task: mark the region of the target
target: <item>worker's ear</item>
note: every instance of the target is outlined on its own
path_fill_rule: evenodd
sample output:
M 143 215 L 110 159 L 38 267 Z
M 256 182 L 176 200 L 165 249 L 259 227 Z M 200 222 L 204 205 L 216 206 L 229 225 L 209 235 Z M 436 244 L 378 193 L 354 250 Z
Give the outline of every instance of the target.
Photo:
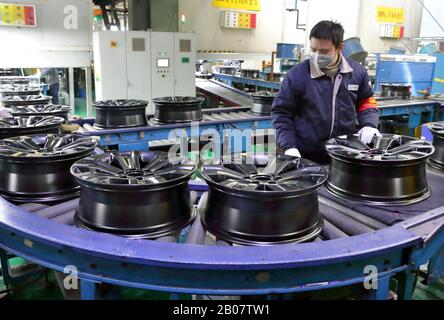
M 343 52 L 342 51 L 344 47 L 344 42 L 340 42 L 342 43 L 339 45 L 339 52 Z

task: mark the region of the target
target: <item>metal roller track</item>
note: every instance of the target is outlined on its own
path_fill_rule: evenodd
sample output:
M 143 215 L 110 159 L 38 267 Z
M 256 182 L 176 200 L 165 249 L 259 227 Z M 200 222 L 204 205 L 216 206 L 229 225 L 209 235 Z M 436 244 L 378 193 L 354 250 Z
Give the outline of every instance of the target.
M 325 144 L 331 159 L 329 177 L 326 186 L 330 192 L 340 197 L 376 204 L 406 205 L 421 201 L 429 197 L 430 191 L 426 176 L 426 162 L 434 152 L 434 147 L 428 142 L 404 136 L 385 134 L 379 137 L 375 137 L 370 145 L 365 145 L 354 135 L 332 139 Z
M 133 240 L 72 227 L 74 214 L 78 199 L 52 207 L 27 204 L 15 207 L 0 199 L 0 235 L 4 241 L 0 244 L 2 248 L 53 269 L 61 271 L 67 263 L 78 265 L 82 288 L 82 297 L 87 299 L 93 296 L 95 288 L 94 282 L 102 282 L 147 289 L 181 293 L 221 295 L 252 295 L 300 292 L 350 285 L 363 282 L 362 271 L 365 266 L 370 264 L 383 271 L 379 280 L 380 289 L 372 291 L 369 298 L 386 299 L 388 294 L 388 281 L 393 277 L 404 274 L 410 275 L 415 268 L 429 259 L 444 243 L 444 227 L 430 225 L 426 247 L 422 246 L 423 238 L 409 229 L 426 232 L 420 228 L 444 217 L 444 208 L 421 214 L 404 223 L 386 227 L 379 230 L 369 227 L 371 231 L 357 235 L 351 235 L 344 231 L 346 223 L 340 218 L 334 219 L 335 224 L 327 220 L 321 237 L 314 242 L 294 245 L 290 244 L 270 247 L 253 247 L 233 246 L 229 242 L 209 237 L 199 218 L 181 234 L 186 238 L 180 242 L 175 236 L 157 238 L 157 241 Z M 410 297 L 414 281 L 399 282 L 399 299 L 405 299 Z M 207 197 L 204 193 L 197 206 L 197 216 L 206 207 Z M 321 199 L 320 212 L 326 217 L 331 208 Z M 356 220 L 340 212 L 340 205 L 336 214 L 362 224 L 363 218 Z M 190 188 L 201 191 L 201 183 L 190 182 Z M 45 234 L 35 233 L 39 229 L 46 230 Z M 34 249 L 28 250 L 31 243 Z

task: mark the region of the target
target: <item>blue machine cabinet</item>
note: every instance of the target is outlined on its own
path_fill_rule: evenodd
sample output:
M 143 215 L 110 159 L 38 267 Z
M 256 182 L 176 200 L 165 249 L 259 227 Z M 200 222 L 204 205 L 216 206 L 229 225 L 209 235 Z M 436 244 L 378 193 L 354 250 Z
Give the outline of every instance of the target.
M 436 64 L 435 69 L 432 86 L 432 90 L 431 93 L 434 94 L 440 94 L 444 95 L 444 54 L 433 54 L 433 56 L 435 56 L 437 60 Z
M 421 96 L 418 90 L 425 90 L 428 88 L 432 88 L 432 83 L 434 76 L 436 60 L 435 57 L 427 56 L 410 56 L 396 55 L 376 54 L 376 66 L 375 91 L 381 91 L 380 85 L 383 83 L 396 84 L 407 84 L 412 85 L 412 96 Z

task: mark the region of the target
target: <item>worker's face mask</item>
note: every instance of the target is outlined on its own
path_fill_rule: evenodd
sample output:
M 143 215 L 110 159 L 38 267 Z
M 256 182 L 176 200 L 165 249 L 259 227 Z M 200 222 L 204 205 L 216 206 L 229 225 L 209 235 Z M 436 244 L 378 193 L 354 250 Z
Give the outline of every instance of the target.
M 328 67 L 333 62 L 334 58 L 335 55 L 325 54 L 320 54 L 317 52 L 310 52 L 310 58 L 313 64 L 314 63 L 320 69 L 324 69 Z

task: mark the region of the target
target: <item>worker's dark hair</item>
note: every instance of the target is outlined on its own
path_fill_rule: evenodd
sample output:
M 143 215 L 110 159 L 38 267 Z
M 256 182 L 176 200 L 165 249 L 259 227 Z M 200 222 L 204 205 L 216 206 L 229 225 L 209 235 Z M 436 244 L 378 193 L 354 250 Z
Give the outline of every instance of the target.
M 336 48 L 338 48 L 344 40 L 344 30 L 341 24 L 336 22 L 324 20 L 316 24 L 312 29 L 310 33 L 310 39 L 315 38 L 315 39 L 330 40 L 332 41 Z

